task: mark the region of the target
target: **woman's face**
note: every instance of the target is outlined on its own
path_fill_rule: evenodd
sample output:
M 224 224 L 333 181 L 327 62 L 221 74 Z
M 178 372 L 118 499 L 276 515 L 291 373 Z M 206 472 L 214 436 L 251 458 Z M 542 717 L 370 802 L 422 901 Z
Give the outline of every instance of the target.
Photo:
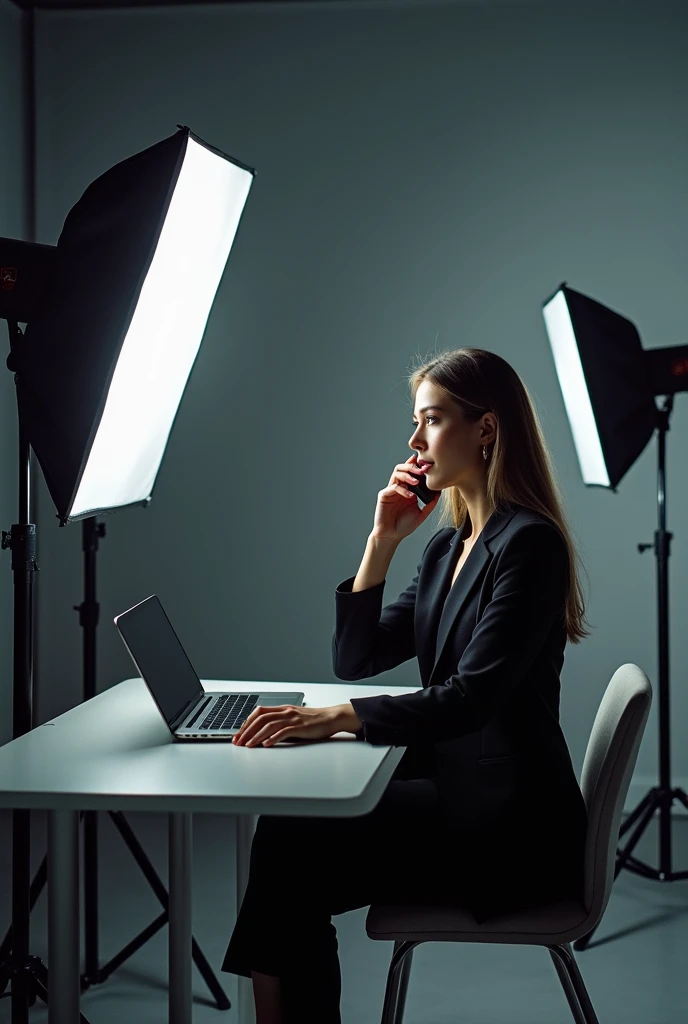
M 452 402 L 431 381 L 423 380 L 417 389 L 413 419 L 415 430 L 409 441 L 409 446 L 418 453 L 418 462 L 422 460 L 433 463 L 426 474 L 427 486 L 433 490 L 440 490 L 453 486 L 468 490 L 484 479 L 486 469 L 481 446 L 494 442 L 496 432 L 496 419 L 493 413 L 485 413 L 477 423 L 470 423 L 456 404 Z

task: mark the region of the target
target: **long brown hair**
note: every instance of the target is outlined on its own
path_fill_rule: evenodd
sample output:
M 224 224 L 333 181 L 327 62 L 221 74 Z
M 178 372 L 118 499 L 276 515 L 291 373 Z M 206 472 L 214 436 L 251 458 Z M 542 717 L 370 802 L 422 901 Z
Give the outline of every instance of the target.
M 476 422 L 490 410 L 497 420 L 496 440 L 488 452 L 487 475 L 487 494 L 493 510 L 516 504 L 530 509 L 546 517 L 557 527 L 565 541 L 569 552 L 570 584 L 566 610 L 567 640 L 576 644 L 591 633 L 586 627 L 584 600 L 578 572 L 579 557 L 571 537 L 550 453 L 529 391 L 519 375 L 505 359 L 490 351 L 474 348 L 461 348 L 442 353 L 412 370 L 408 377 L 413 403 L 420 383 L 426 379 L 441 390 L 462 412 L 468 421 Z M 467 506 L 457 486 L 443 489 L 438 504 L 438 527 L 462 527 L 467 515 Z

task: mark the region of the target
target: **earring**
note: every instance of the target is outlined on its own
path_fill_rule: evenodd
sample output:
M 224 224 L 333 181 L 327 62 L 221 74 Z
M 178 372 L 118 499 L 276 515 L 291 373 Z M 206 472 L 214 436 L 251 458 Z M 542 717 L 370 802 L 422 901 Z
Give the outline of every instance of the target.
M 483 446 L 483 454 L 484 460 L 487 460 L 488 457 L 487 448 L 486 446 Z

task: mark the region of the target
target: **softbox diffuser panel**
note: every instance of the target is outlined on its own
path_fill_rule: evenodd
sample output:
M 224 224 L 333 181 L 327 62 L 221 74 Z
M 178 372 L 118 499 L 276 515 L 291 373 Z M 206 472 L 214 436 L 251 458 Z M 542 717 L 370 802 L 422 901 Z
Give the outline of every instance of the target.
M 591 486 L 605 486 L 614 489 L 645 448 L 657 426 L 657 413 L 652 385 L 638 331 L 632 322 L 592 299 L 563 285 L 543 306 L 543 313 L 584 482 Z
M 174 419 L 198 349 L 253 178 L 253 171 L 202 142 L 185 127 L 174 135 L 111 168 L 90 185 L 68 215 L 58 241 L 55 274 L 44 308 L 27 326 L 22 344 L 17 347 L 17 382 L 20 419 L 38 459 L 60 519 L 67 522 L 149 499 Z

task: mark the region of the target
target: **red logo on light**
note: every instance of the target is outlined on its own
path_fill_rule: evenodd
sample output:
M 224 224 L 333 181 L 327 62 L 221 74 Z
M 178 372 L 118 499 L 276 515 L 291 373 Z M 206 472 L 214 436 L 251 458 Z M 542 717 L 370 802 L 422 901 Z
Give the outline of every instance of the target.
M 16 268 L 0 267 L 0 286 L 1 290 L 12 291 L 17 281 L 17 272 Z

